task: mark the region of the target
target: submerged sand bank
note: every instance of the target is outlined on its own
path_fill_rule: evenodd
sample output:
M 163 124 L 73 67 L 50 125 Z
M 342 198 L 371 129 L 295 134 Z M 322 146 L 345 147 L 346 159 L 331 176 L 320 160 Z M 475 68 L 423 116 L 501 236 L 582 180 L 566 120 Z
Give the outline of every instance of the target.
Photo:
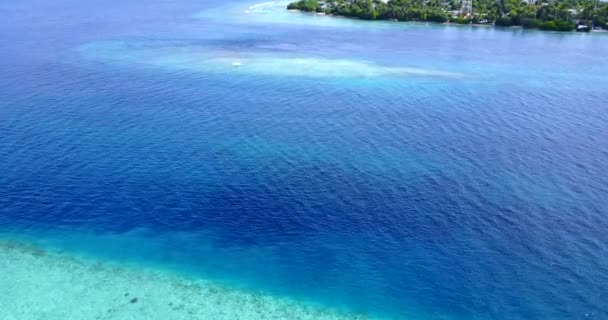
M 305 305 L 294 300 L 275 297 L 228 288 L 209 281 L 187 279 L 169 272 L 124 265 L 86 260 L 58 252 L 52 252 L 20 243 L 0 240 L 0 320 L 55 319 L 219 319 L 321 319 L 369 319 L 363 315 L 340 313 L 336 311 Z

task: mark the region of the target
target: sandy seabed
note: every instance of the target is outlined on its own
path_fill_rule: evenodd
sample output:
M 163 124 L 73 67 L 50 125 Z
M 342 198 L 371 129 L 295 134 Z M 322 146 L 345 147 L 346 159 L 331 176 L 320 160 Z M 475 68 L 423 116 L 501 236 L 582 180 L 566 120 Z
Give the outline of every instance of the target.
M 171 272 L 109 262 L 86 259 L 17 242 L 0 240 L 0 320 L 57 319 L 164 319 L 253 319 L 368 319 L 366 315 L 341 313 L 337 311 L 309 305 L 294 300 L 229 288 L 210 281 L 185 278 Z

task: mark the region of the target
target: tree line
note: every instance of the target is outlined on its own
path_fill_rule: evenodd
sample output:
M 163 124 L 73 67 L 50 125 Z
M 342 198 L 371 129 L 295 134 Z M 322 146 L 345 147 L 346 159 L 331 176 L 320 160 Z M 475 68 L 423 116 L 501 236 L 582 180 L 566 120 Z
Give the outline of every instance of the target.
M 286 8 L 310 12 L 315 12 L 371 20 L 426 21 L 443 23 L 448 22 L 465 24 L 474 23 L 492 23 L 498 26 L 521 26 L 525 28 L 537 28 L 545 30 L 568 31 L 576 29 L 576 22 L 589 27 L 607 28 L 608 14 L 608 3 L 591 0 L 538 0 L 534 2 L 527 2 L 520 0 L 473 0 L 473 15 L 462 16 L 458 14 L 462 0 L 390 0 L 386 2 L 378 0 L 300 0 L 289 4 Z

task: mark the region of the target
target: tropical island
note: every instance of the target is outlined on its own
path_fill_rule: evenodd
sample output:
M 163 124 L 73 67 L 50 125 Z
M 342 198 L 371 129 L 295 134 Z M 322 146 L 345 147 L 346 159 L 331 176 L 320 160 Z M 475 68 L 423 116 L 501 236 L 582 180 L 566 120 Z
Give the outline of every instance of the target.
M 608 3 L 597 0 L 449 0 L 324 0 L 299 0 L 288 5 L 287 9 L 371 20 L 424 21 L 441 23 L 474 24 L 485 24 L 503 27 L 520 26 L 524 28 L 559 31 L 581 31 L 602 30 L 608 29 Z

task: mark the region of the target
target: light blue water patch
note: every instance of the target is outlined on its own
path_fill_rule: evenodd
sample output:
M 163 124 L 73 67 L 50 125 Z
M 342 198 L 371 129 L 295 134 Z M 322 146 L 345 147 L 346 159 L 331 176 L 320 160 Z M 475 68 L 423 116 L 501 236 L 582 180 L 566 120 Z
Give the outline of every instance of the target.
M 370 61 L 342 58 L 332 58 L 285 52 L 279 55 L 267 50 L 249 51 L 227 47 L 220 49 L 185 43 L 161 42 L 147 43 L 149 42 L 105 41 L 98 43 L 92 43 L 80 47 L 79 51 L 89 58 L 125 64 L 133 63 L 173 70 L 183 70 L 193 72 L 228 74 L 234 76 L 241 74 L 250 74 L 272 76 L 293 76 L 319 78 L 337 78 L 424 77 L 461 78 L 463 74 L 453 72 L 395 65 L 384 65 Z
M 98 292 L 100 304 L 117 304 L 114 300 L 122 298 L 126 301 L 138 296 L 143 304 L 148 300 L 147 308 L 161 309 L 166 305 L 158 301 L 149 302 L 158 294 L 166 297 L 170 300 L 181 293 L 178 288 L 164 287 L 164 282 L 170 279 L 175 283 L 193 282 L 205 288 L 225 292 L 225 296 L 212 299 L 219 300 L 215 306 L 196 312 L 224 314 L 217 319 L 232 319 L 229 315 L 235 312 L 237 319 L 256 319 L 258 313 L 264 313 L 273 319 L 283 319 L 275 312 L 292 312 L 294 319 L 366 319 L 388 320 L 396 318 L 382 312 L 384 308 L 372 307 L 384 303 L 379 300 L 357 301 L 358 290 L 366 290 L 371 295 L 381 297 L 383 289 L 380 283 L 375 287 L 359 287 L 356 283 L 357 272 L 364 272 L 369 266 L 370 261 L 358 260 L 342 257 L 343 261 L 329 261 L 323 270 L 312 270 L 303 261 L 298 270 L 285 270 L 280 260 L 298 258 L 286 250 L 288 244 L 278 242 L 271 245 L 245 248 L 223 245 L 220 237 L 212 232 L 175 232 L 159 233 L 153 230 L 139 229 L 123 233 L 88 232 L 84 230 L 57 230 L 31 229 L 26 233 L 17 233 L 0 230 L 0 256 L 11 258 L 14 269 L 24 260 L 41 259 L 20 272 L 13 272 L 10 278 L 0 277 L 0 282 L 8 286 L 23 289 L 27 282 L 14 277 L 35 277 L 30 272 L 37 272 L 44 276 L 51 268 L 54 278 L 45 280 L 41 287 L 52 286 L 55 281 L 69 283 L 62 295 L 80 294 L 80 286 L 99 286 L 97 276 L 112 285 Z M 426 314 L 412 304 L 408 307 L 406 301 L 400 299 L 394 307 L 400 310 L 400 319 L 457 319 L 453 317 Z M 299 279 L 296 275 L 312 272 L 322 279 L 333 279 L 336 284 L 352 282 L 352 292 L 345 292 L 339 297 L 332 296 L 332 285 L 319 286 L 311 279 Z M 142 288 L 126 286 L 118 276 L 128 271 L 138 275 L 130 281 L 137 282 L 139 278 L 154 274 L 159 286 Z M 49 313 L 52 317 L 65 312 L 63 307 L 58 307 L 56 296 L 41 293 L 36 301 L 54 312 Z M 257 310 L 246 304 L 234 310 L 221 310 L 230 308 L 247 294 L 262 300 L 268 299 L 268 304 L 260 302 Z M 334 246 L 330 236 L 317 245 L 325 247 L 324 251 L 342 250 Z M 71 312 L 105 312 L 90 307 L 83 301 L 84 307 L 75 306 Z M 212 298 L 202 294 L 193 296 L 189 303 L 196 305 Z M 342 264 L 350 264 L 355 273 L 342 273 L 334 267 Z M 132 312 L 136 318 L 146 314 L 156 319 L 157 315 L 150 315 L 148 311 L 141 310 L 121 311 L 127 313 Z M 69 272 L 82 272 L 80 285 L 74 284 Z M 2 310 L 13 316 L 16 311 L 12 308 Z M 97 273 L 106 268 L 117 274 Z M 66 275 L 55 274 L 60 270 L 67 271 Z M 37 308 L 30 308 L 31 313 L 40 312 Z M 311 299 L 310 290 L 315 291 L 315 297 Z M 318 257 L 322 258 L 326 253 L 320 252 Z M 0 298 L 0 304 L 7 304 L 4 300 Z M 187 264 L 194 268 L 183 268 Z M 312 238 L 307 241 L 320 241 Z M 259 266 L 246 268 L 242 266 Z
M 84 57 L 93 61 L 108 62 L 126 67 L 150 67 L 168 71 L 225 75 L 230 77 L 255 76 L 316 78 L 335 79 L 373 79 L 384 82 L 388 79 L 403 81 L 419 81 L 423 79 L 434 79 L 436 85 L 441 81 L 457 81 L 462 84 L 469 84 L 468 90 L 480 90 L 486 82 L 541 88 L 559 86 L 561 90 L 587 90 L 586 80 L 602 86 L 601 64 L 592 70 L 582 70 L 562 55 L 555 58 L 564 59 L 557 69 L 544 58 L 523 66 L 516 55 L 494 58 L 494 51 L 481 48 L 473 56 L 475 63 L 462 61 L 462 56 L 456 53 L 440 54 L 420 52 L 397 48 L 393 51 L 366 51 L 363 47 L 338 47 L 324 54 L 317 53 L 316 48 L 325 44 L 304 42 L 295 43 L 272 39 L 263 41 L 250 39 L 246 37 L 220 41 L 207 39 L 191 40 L 143 40 L 129 39 L 92 42 L 79 47 L 78 52 Z M 424 54 L 436 55 L 435 60 L 424 59 Z M 393 54 L 398 54 L 400 59 L 390 59 Z M 454 37 L 448 36 L 446 40 L 455 41 Z M 540 36 L 530 35 L 531 41 Z M 586 55 L 581 59 L 591 59 Z
M 37 319 L 42 318 L 51 320 L 100 318 L 107 319 L 190 319 L 194 318 L 209 319 L 300 319 L 305 320 L 374 319 L 363 314 L 350 313 L 328 308 L 312 303 L 308 304 L 289 299 L 269 295 L 254 291 L 237 289 L 215 282 L 186 276 L 158 268 L 151 268 L 140 263 L 109 262 L 100 256 L 83 256 L 67 253 L 62 249 L 33 245 L 29 242 L 0 238 L 0 266 L 4 272 L 0 276 L 0 286 L 12 294 L 0 296 L 0 318 L 5 319 Z M 110 245 L 119 244 L 110 239 Z M 80 238 L 75 240 L 93 240 Z

